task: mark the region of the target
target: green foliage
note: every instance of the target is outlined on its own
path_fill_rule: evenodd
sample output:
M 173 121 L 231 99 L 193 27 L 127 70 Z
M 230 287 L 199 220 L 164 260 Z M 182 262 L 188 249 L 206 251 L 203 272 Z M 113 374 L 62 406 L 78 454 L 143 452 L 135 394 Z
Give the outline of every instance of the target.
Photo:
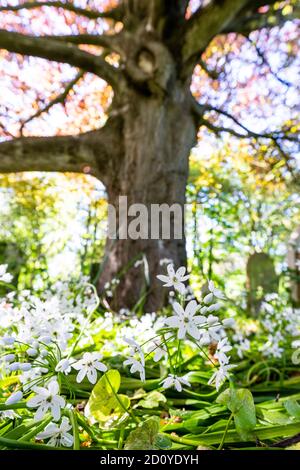
M 300 419 L 300 407 L 299 403 L 295 400 L 294 399 L 290 399 L 286 401 L 285 400 L 284 405 L 289 415 L 298 419 Z
M 65 280 L 72 272 L 72 276 L 89 275 L 92 269 L 92 265 L 99 262 L 103 254 L 106 205 L 100 183 L 90 177 L 83 175 L 71 175 L 54 174 L 46 175 L 41 173 L 27 174 L 19 174 L 1 175 L 0 182 L 0 198 L 2 210 L 0 214 L 0 264 L 9 264 L 9 270 L 14 276 L 15 281 L 22 288 L 31 288 L 33 283 L 37 281 L 40 286 L 47 286 L 59 276 Z M 62 268 L 59 258 L 62 253 L 66 254 Z M 66 262 L 68 255 L 72 261 L 70 267 Z M 97 277 L 98 269 L 97 267 L 93 277 Z M 53 273 L 49 274 L 49 266 Z
M 291 233 L 299 225 L 300 209 L 299 189 L 280 173 L 279 168 L 271 164 L 266 155 L 267 150 L 264 145 L 254 150 L 242 142 L 235 148 L 228 143 L 222 146 L 222 150 L 192 154 L 190 178 L 187 193 L 187 197 L 190 208 L 188 216 L 188 227 L 190 235 L 191 257 L 190 262 L 194 273 L 210 279 L 214 278 L 222 285 L 226 277 L 226 287 L 228 296 L 236 300 L 245 307 L 247 295 L 246 280 L 246 266 L 248 257 L 255 252 L 264 252 L 272 258 L 276 268 L 281 267 L 286 258 L 288 241 Z M 281 278 L 281 293 L 287 293 Z
M 251 435 L 251 431 L 253 431 L 256 425 L 256 412 L 253 397 L 250 391 L 246 389 L 239 389 L 229 388 L 222 392 L 219 396 L 216 401 L 221 404 L 225 405 L 231 412 L 234 418 L 235 426 L 237 431 L 244 440 L 247 440 Z
M 173 445 L 170 439 L 167 435 L 159 434 L 159 419 L 156 417 L 151 417 L 145 421 L 139 426 L 129 434 L 125 444 L 125 450 L 145 450 L 168 449 Z
M 87 405 L 90 415 L 99 422 L 104 422 L 114 418 L 119 418 L 126 413 L 130 406 L 130 401 L 128 397 L 117 393 L 120 387 L 121 379 L 120 373 L 116 370 L 108 370 L 100 379 L 94 387 L 92 391 Z
M 157 408 L 158 407 L 162 404 L 166 403 L 166 398 L 163 394 L 159 392 L 154 390 L 149 393 L 141 400 L 140 399 L 139 406 L 140 406 L 147 409 Z

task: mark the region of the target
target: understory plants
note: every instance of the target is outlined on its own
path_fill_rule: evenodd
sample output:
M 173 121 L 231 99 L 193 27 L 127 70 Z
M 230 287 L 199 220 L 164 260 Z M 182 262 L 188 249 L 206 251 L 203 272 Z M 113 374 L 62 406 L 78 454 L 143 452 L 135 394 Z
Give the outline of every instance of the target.
M 300 333 L 299 311 L 283 305 L 275 295 L 268 296 L 257 319 L 243 318 L 230 306 L 221 290 L 210 279 L 204 283 L 201 293 L 193 294 L 186 284 L 189 277 L 184 266 L 177 269 L 170 262 L 158 278 L 170 292 L 170 304 L 161 312 L 144 314 L 138 318 L 128 311 L 113 312 L 105 296 L 99 298 L 95 289 L 85 276 L 75 282 L 57 282 L 44 291 L 15 290 L 5 265 L 0 266 L 0 281 L 7 291 L 0 304 L 0 448 L 5 449 L 73 449 L 78 450 L 101 449 L 273 449 L 297 445 L 297 435 L 300 431 L 300 381 L 297 351 Z

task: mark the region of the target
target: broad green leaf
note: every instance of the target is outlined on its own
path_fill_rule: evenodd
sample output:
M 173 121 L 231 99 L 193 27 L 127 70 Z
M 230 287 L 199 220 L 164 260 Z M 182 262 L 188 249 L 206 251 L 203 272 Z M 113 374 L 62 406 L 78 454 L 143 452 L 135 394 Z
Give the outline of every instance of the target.
M 289 415 L 298 419 L 300 419 L 300 406 L 295 399 L 289 399 L 283 403 Z
M 155 445 L 159 430 L 159 417 L 151 417 L 144 422 L 129 434 L 124 447 L 125 450 L 153 450 L 157 448 Z
M 162 434 L 157 434 L 154 444 L 155 449 L 159 449 L 163 450 L 170 449 L 172 446 L 172 442 L 170 438 L 166 435 Z
M 220 404 L 224 405 L 233 413 L 237 412 L 239 407 L 239 403 L 236 399 L 236 391 L 237 390 L 228 388 L 217 397 L 216 402 Z
M 237 390 L 230 388 L 221 393 L 217 399 L 217 402 L 226 405 L 228 409 L 232 412 L 234 419 L 236 430 L 245 441 L 249 437 L 249 433 L 255 428 L 256 424 L 256 412 L 254 402 L 252 395 L 250 391 L 246 389 L 237 389 Z
M 157 391 L 154 390 L 146 395 L 139 403 L 139 406 L 149 409 L 156 408 L 162 403 L 166 403 L 167 401 L 166 397 L 161 393 Z
M 292 418 L 282 411 L 275 409 L 266 409 L 262 408 L 262 409 L 258 408 L 258 417 L 261 418 L 268 423 L 275 424 L 283 424 L 281 425 L 287 424 L 292 422 Z
M 87 406 L 87 414 L 93 415 L 93 418 L 100 422 L 104 422 L 114 417 L 121 417 L 128 409 L 130 405 L 130 401 L 128 397 L 117 393 L 119 389 L 121 380 L 120 373 L 116 370 L 110 370 L 103 375 L 92 390 Z

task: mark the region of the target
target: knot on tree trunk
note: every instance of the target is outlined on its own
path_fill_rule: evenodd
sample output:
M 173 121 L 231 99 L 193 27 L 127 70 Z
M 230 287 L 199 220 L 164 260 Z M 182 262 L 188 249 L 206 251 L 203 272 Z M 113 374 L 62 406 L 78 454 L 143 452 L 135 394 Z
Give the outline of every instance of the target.
M 157 40 L 149 39 L 149 37 L 140 38 L 138 37 L 136 41 L 135 47 L 129 47 L 125 68 L 129 80 L 135 84 L 136 86 L 153 94 L 162 93 L 160 92 L 167 93 L 171 85 L 175 80 L 175 66 L 173 58 L 167 48 Z

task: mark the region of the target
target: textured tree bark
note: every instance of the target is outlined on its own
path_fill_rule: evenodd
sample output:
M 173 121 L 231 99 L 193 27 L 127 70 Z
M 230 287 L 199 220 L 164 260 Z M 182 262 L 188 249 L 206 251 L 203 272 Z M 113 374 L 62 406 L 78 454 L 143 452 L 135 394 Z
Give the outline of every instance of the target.
M 196 124 L 191 113 L 189 88 L 177 82 L 172 88 L 172 93 L 167 95 L 147 95 L 131 89 L 128 98 L 128 108 L 124 116 L 123 135 L 124 157 L 120 166 L 110 178 L 107 186 L 108 202 L 119 210 L 119 195 L 125 195 L 128 199 L 128 206 L 135 203 L 147 205 L 148 210 L 151 204 L 179 204 L 183 207 L 185 200 L 185 193 L 188 174 L 188 160 L 191 148 L 196 143 Z M 173 259 L 175 266 L 186 265 L 185 238 L 179 239 L 161 240 L 147 239 L 108 240 L 103 272 L 100 281 L 100 287 L 117 275 L 124 272 L 117 291 L 115 307 L 133 307 L 147 291 L 146 310 L 151 311 L 161 307 L 165 300 L 166 290 L 161 288 L 161 284 L 155 277 L 164 269 L 159 265 L 162 259 Z M 146 272 L 149 268 L 149 286 L 144 273 L 145 265 L 134 266 L 134 261 L 144 256 L 147 261 Z M 153 220 L 149 219 L 149 234 Z

